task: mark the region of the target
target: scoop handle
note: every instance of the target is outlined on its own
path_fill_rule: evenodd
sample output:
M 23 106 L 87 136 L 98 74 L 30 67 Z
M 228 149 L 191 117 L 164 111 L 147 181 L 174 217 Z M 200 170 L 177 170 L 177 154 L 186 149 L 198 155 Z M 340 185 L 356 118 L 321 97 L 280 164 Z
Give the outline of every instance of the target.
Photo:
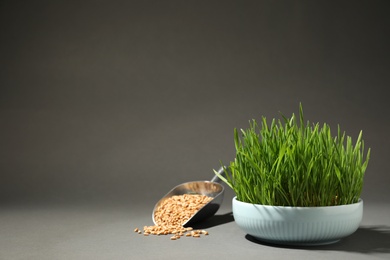
M 225 168 L 227 167 L 223 166 L 219 168 L 218 173 L 221 175 L 226 176 Z M 220 183 L 223 181 L 216 175 L 213 175 L 215 176 L 211 179 L 211 182 L 215 182 Z

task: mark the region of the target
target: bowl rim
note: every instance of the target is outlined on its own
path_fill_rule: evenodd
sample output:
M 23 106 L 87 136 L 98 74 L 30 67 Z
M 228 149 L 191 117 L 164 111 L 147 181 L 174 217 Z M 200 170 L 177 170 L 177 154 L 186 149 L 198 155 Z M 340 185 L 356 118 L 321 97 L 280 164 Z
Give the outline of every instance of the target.
M 237 199 L 237 195 L 232 198 L 232 203 L 236 203 L 249 205 L 253 205 L 266 208 L 278 208 L 289 209 L 287 208 L 294 209 L 298 209 L 302 210 L 307 209 L 327 209 L 345 207 L 352 207 L 357 206 L 363 204 L 363 199 L 361 198 L 358 199 L 358 202 L 349 204 L 336 205 L 332 206 L 315 206 L 311 207 L 297 206 L 279 206 L 269 205 L 257 204 L 246 202 L 241 201 Z

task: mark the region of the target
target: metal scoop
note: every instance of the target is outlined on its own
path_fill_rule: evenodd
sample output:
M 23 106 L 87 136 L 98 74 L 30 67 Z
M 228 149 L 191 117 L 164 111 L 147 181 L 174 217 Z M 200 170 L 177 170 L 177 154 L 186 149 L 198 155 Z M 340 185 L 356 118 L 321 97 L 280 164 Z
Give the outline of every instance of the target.
M 158 225 L 157 224 L 154 218 L 155 212 L 161 203 L 168 198 L 176 195 L 193 194 L 197 194 L 209 196 L 213 199 L 205 205 L 200 209 L 188 220 L 183 224 L 184 227 L 192 225 L 192 224 L 208 218 L 212 216 L 216 213 L 223 201 L 224 188 L 222 184 L 220 184 L 221 181 L 216 174 L 210 181 L 196 181 L 184 183 L 179 185 L 175 187 L 170 191 L 161 199 L 157 202 L 153 210 L 152 216 L 154 224 Z M 224 169 L 222 166 L 218 171 L 219 174 L 224 175 Z

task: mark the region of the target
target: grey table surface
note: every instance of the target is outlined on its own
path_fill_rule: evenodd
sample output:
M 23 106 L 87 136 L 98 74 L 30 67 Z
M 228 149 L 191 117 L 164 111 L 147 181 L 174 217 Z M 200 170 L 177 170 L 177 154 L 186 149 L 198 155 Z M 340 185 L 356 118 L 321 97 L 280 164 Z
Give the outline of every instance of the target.
M 211 218 L 199 224 L 198 228 L 206 229 L 210 234 L 199 239 L 186 237 L 173 241 L 168 236 L 145 236 L 134 232 L 135 227 L 142 228 L 146 225 L 152 225 L 151 212 L 154 203 L 147 203 L 135 205 L 51 205 L 29 205 L 21 206 L 14 205 L 2 207 L 0 211 L 0 259 L 156 259 L 262 259 L 390 259 L 390 204 L 381 203 L 365 202 L 364 207 L 364 216 L 360 228 L 353 234 L 332 245 L 309 247 L 285 247 L 260 243 L 240 230 L 234 221 L 231 210 L 231 202 L 229 196 L 224 201 L 219 211 Z

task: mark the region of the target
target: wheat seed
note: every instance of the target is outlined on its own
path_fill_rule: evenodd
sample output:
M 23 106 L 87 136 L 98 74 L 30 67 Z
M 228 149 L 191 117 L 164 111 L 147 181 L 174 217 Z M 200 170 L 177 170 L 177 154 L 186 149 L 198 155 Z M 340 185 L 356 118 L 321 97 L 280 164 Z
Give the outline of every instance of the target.
M 173 234 L 170 240 L 176 240 L 185 235 L 185 236 L 190 237 L 190 236 L 199 238 L 201 234 L 208 235 L 208 232 L 204 230 L 196 230 L 194 231 L 192 227 L 183 227 L 184 224 L 198 211 L 205 205 L 212 200 L 212 198 L 204 195 L 196 194 L 186 194 L 182 195 L 175 195 L 164 200 L 157 208 L 154 214 L 154 219 L 157 225 L 151 226 L 144 226 L 143 231 L 145 236 L 152 235 L 164 235 Z M 140 233 L 142 232 L 137 228 L 133 231 Z

